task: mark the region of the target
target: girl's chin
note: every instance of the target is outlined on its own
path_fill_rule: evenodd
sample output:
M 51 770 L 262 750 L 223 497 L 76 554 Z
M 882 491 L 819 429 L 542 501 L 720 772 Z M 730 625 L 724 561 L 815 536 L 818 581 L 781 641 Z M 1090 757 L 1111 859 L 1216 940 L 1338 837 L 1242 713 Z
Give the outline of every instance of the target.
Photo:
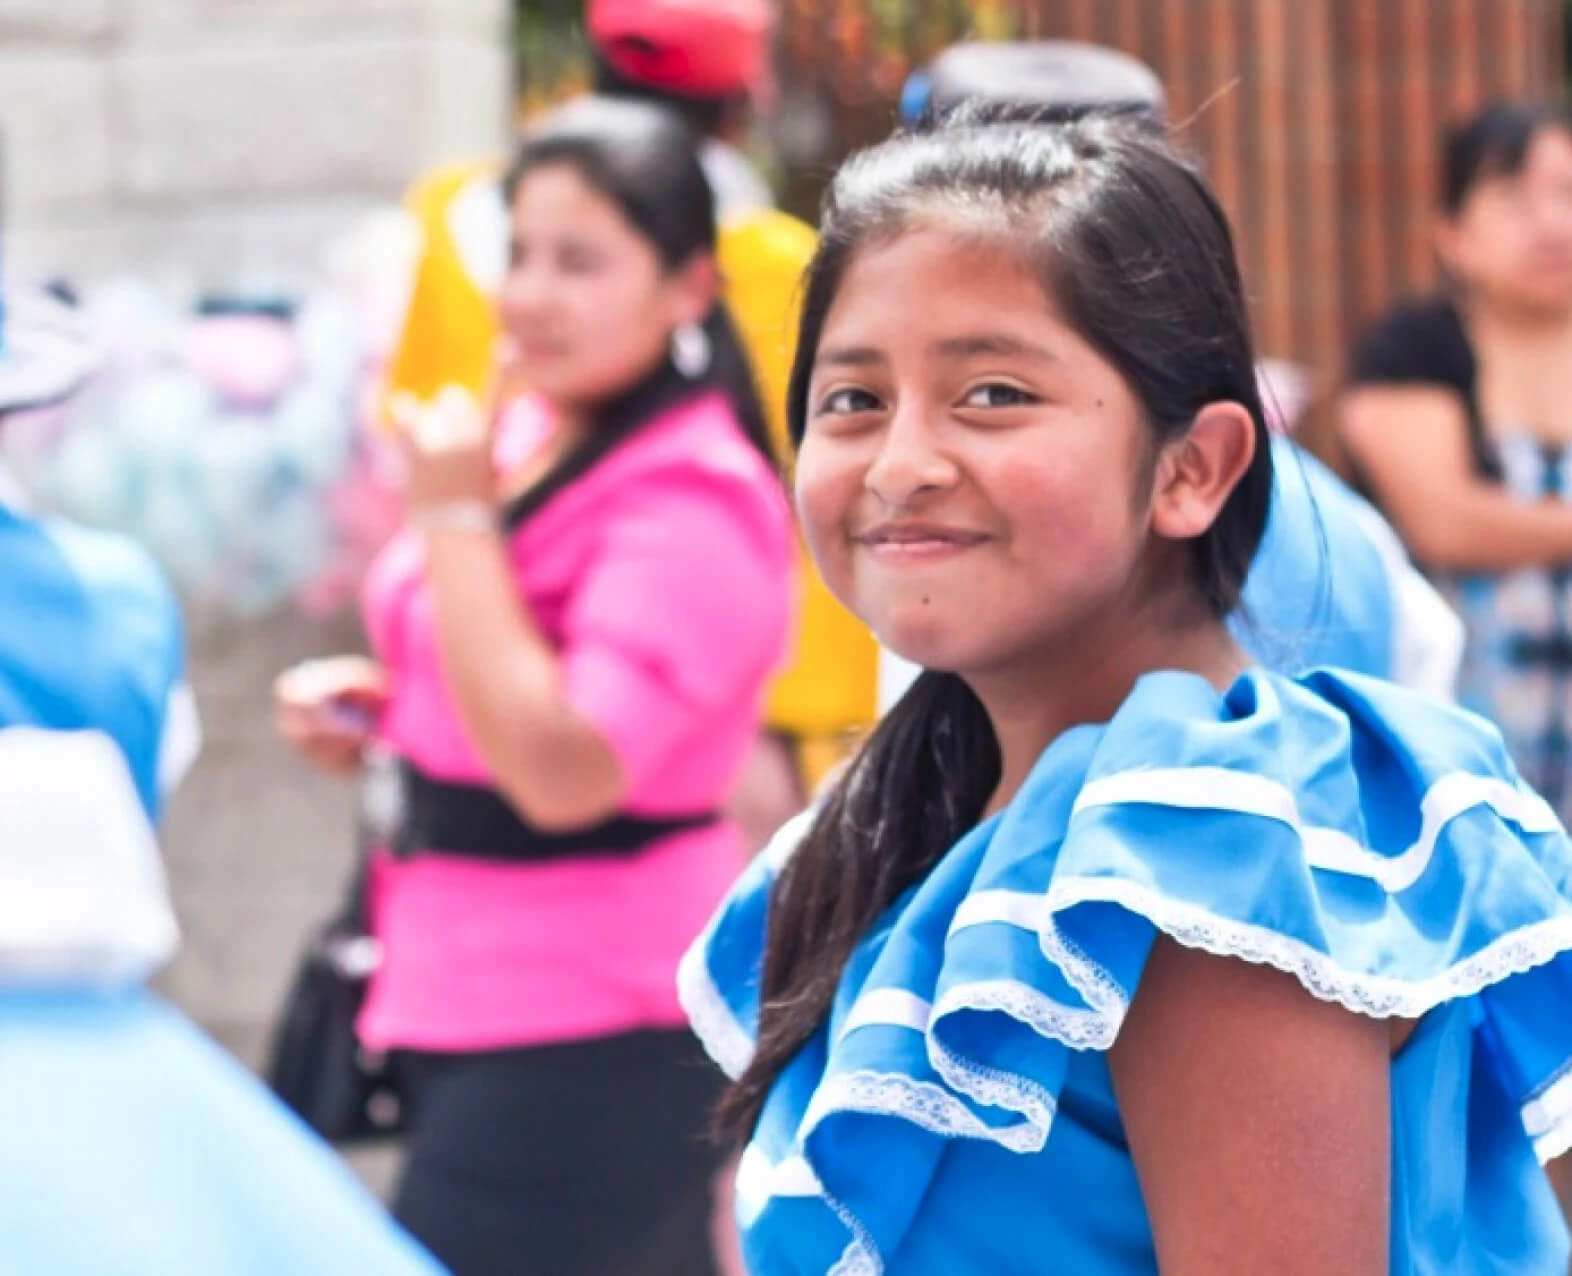
M 967 635 L 949 624 L 937 623 L 933 617 L 920 624 L 876 626 L 874 631 L 882 647 L 902 660 L 926 669 L 954 670 L 966 667 L 968 650 Z

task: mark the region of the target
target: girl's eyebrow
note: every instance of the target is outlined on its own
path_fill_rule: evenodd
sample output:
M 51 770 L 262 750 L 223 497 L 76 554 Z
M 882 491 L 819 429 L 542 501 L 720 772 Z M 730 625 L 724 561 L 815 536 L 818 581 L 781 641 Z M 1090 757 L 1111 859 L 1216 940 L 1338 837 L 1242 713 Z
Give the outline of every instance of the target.
M 988 356 L 1024 358 L 1040 362 L 1059 362 L 1058 356 L 1045 347 L 1009 333 L 980 333 L 963 337 L 949 338 L 936 343 L 934 351 L 940 358 L 961 359 L 983 355 Z
M 1047 348 L 1009 333 L 979 333 L 960 337 L 948 338 L 934 344 L 932 351 L 938 357 L 953 360 L 982 356 L 1025 358 L 1040 362 L 1059 362 L 1059 357 Z M 887 356 L 879 349 L 869 346 L 839 346 L 821 348 L 815 360 L 815 367 L 863 367 L 888 363 Z
M 844 346 L 838 347 L 821 348 L 815 359 L 815 366 L 862 367 L 886 363 L 888 360 L 884 353 L 876 348 L 867 346 Z

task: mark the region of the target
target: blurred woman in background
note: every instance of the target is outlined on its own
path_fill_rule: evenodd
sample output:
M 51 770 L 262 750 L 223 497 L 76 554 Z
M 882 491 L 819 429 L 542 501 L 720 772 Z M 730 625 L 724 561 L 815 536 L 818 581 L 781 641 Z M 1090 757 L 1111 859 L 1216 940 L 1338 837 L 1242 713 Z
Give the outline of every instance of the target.
M 385 951 L 359 1023 L 363 1044 L 392 1055 L 410 1124 L 410 1157 L 394 1210 L 457 1275 L 496 1273 L 699 1276 L 714 1269 L 709 1242 L 710 1181 L 717 1164 L 703 1137 L 715 1083 L 683 1026 L 673 984 L 678 957 L 738 870 L 741 836 L 719 813 L 758 730 L 764 685 L 782 658 L 790 611 L 791 523 L 747 365 L 717 294 L 715 207 L 691 137 L 678 120 L 656 108 L 589 97 L 556 112 L 526 139 L 506 181 L 513 247 L 499 305 L 512 375 L 533 393 L 506 404 L 494 432 L 471 398 L 456 391 L 408 412 L 410 530 L 387 550 L 366 584 L 366 615 L 377 659 L 299 669 L 281 681 L 282 730 L 309 757 L 329 769 L 353 769 L 371 741 L 397 759 L 399 811 L 370 877 L 371 924 Z
M 1572 327 L 1572 125 L 1549 107 L 1500 102 L 1488 107 L 1447 135 L 1443 146 L 1441 205 L 1435 239 L 1447 286 L 1435 297 L 1399 305 L 1363 336 L 1352 357 L 1351 382 L 1339 413 L 1341 440 L 1359 479 L 1396 526 L 1413 555 L 1446 587 L 1469 628 L 1459 698 L 1499 723 L 1524 774 L 1567 817 L 1572 811 Z

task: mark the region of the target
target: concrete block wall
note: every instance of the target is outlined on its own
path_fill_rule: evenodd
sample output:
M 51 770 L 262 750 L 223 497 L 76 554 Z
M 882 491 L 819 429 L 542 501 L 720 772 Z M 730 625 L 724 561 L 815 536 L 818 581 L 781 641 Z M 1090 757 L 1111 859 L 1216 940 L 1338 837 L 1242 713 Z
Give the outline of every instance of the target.
M 412 176 L 436 159 L 488 152 L 506 140 L 511 98 L 507 0 L 0 0 L 0 137 L 4 140 L 5 252 L 13 268 L 93 278 L 128 270 L 162 283 L 200 288 L 266 281 L 289 286 L 311 275 L 324 242 L 369 207 L 396 197 Z

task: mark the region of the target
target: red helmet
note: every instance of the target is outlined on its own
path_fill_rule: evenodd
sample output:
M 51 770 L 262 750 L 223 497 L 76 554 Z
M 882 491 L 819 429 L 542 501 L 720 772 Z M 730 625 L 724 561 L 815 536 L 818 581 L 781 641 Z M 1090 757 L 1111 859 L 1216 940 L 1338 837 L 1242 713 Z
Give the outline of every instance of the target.
M 768 0 L 588 0 L 586 20 L 591 45 L 617 75 L 633 83 L 682 96 L 710 98 L 755 91 L 768 82 L 769 43 L 772 15 Z

